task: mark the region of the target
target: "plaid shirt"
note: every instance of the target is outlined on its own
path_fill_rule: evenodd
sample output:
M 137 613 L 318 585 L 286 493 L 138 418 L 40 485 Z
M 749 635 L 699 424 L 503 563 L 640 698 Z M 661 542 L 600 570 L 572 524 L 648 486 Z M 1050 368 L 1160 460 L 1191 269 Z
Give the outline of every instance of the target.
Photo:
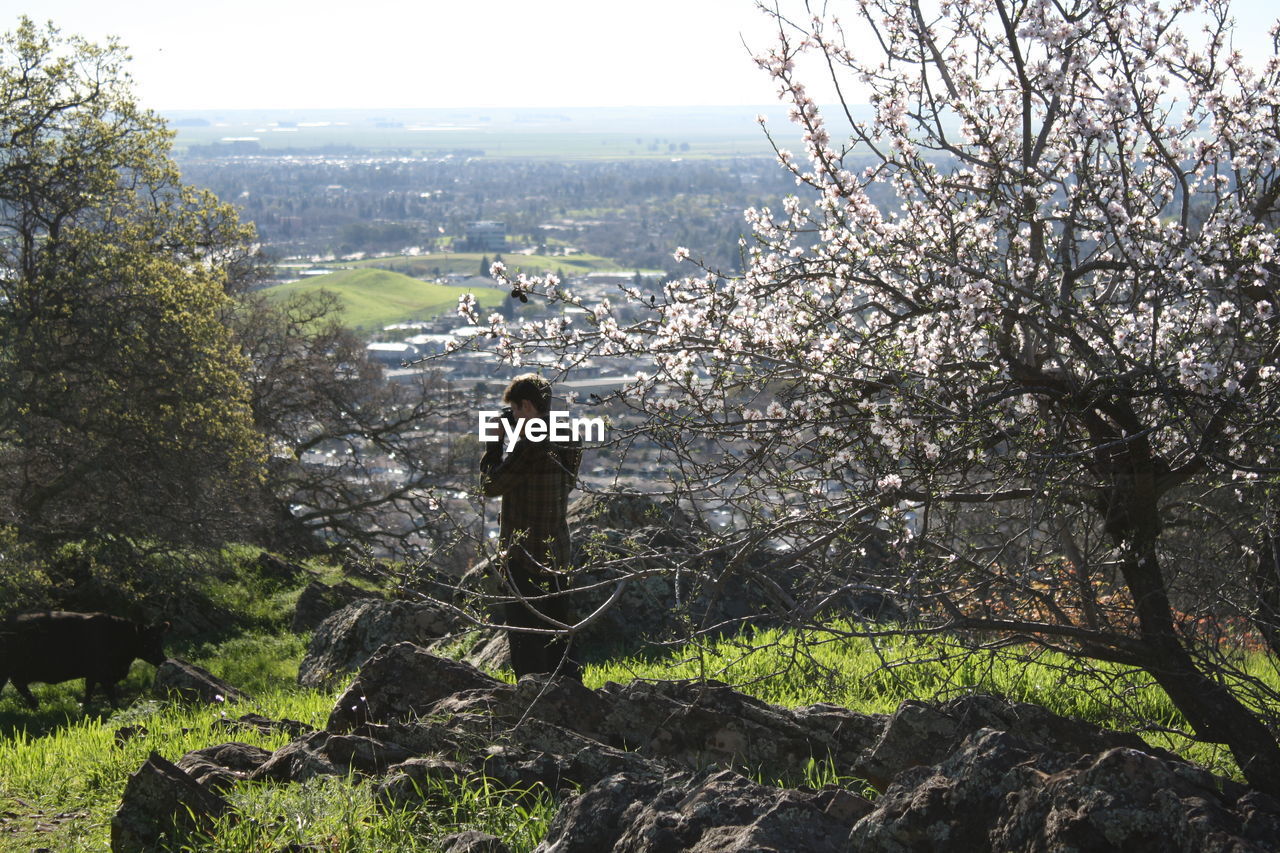
M 557 571 L 566 569 L 571 565 L 570 536 L 567 521 L 568 496 L 575 485 L 582 454 L 579 443 L 534 442 L 522 437 L 504 459 L 501 455 L 501 442 L 491 443 L 480 463 L 482 492 L 487 497 L 502 497 L 500 540 L 511 569 L 534 577 L 545 574 L 544 566 Z

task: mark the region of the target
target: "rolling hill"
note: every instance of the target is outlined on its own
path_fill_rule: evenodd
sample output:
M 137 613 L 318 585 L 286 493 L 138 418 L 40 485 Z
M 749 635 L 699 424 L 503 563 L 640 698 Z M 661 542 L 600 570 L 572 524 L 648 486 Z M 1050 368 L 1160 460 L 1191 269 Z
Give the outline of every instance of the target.
M 495 288 L 472 288 L 421 281 L 399 272 L 370 268 L 358 268 L 339 271 L 269 288 L 266 292 L 270 299 L 283 299 L 297 293 L 310 293 L 325 290 L 335 293 L 342 301 L 344 318 L 348 325 L 359 330 L 372 331 L 394 323 L 428 319 L 441 314 L 454 312 L 460 295 L 473 292 L 483 307 L 496 307 L 506 295 L 505 291 Z

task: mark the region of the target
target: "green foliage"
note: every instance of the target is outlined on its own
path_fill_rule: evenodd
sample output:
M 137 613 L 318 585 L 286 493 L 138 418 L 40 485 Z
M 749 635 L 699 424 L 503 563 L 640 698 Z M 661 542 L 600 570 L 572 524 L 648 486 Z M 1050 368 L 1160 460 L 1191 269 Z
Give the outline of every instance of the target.
M 54 583 L 41 557 L 30 546 L 19 539 L 15 527 L 0 527 L 0 616 L 10 613 L 49 608 L 52 604 Z
M 0 445 L 7 449 L 0 472 L 0 497 L 22 535 L 52 542 L 111 534 L 196 542 L 217 542 L 235 524 L 234 506 L 260 466 L 260 442 L 251 422 L 243 376 L 247 369 L 221 317 L 231 280 L 247 265 L 252 231 L 209 194 L 184 186 L 168 156 L 170 137 L 159 118 L 134 102 L 119 45 L 96 46 L 22 19 L 17 30 L 0 38 L 0 135 L 7 140 L 0 180 L 0 240 Z

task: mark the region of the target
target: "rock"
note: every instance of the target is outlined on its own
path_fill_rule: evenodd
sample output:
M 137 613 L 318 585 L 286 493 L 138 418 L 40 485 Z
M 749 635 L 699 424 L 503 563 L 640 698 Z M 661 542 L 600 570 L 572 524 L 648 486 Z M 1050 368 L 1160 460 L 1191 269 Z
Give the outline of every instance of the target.
M 486 688 L 461 691 L 448 696 L 426 709 L 429 715 L 454 715 L 468 713 L 479 713 L 497 717 L 512 724 L 528 718 L 538 719 L 566 727 L 601 742 L 612 742 L 616 740 L 606 718 L 611 706 L 609 698 L 584 686 L 572 678 L 553 678 L 546 674 L 531 674 L 521 678 L 515 686 L 500 681 Z
M 611 743 L 640 751 L 642 755 L 690 769 L 700 769 L 710 765 L 748 767 L 771 778 L 798 778 L 811 759 L 834 761 L 839 772 L 849 774 L 865 750 L 877 741 L 884 719 L 825 705 L 794 711 L 757 700 L 717 682 L 669 682 L 649 683 L 636 681 L 624 686 L 609 683 L 599 691 L 609 704 L 604 726 L 612 735 Z
M 327 730 L 343 733 L 370 721 L 381 723 L 421 714 L 442 699 L 465 690 L 494 688 L 503 683 L 468 665 L 436 656 L 407 641 L 379 650 L 367 662 L 353 682 L 339 699 L 330 715 Z
M 161 698 L 176 698 L 184 702 L 211 704 L 233 703 L 250 700 L 249 695 L 213 675 L 207 670 L 180 659 L 170 658 L 163 662 L 157 669 L 152 693 Z
M 441 842 L 442 853 L 509 853 L 510 849 L 503 841 L 495 836 L 474 830 L 447 835 Z
M 213 722 L 213 728 L 234 732 L 239 731 L 251 731 L 263 734 L 270 734 L 276 731 L 284 732 L 291 737 L 296 738 L 313 731 L 314 727 L 300 721 L 292 720 L 287 718 L 277 721 L 258 714 L 248 713 L 235 719 L 221 718 Z
M 111 848 L 114 853 L 130 853 L 163 849 L 177 849 L 179 840 L 184 834 L 207 824 L 231 808 L 226 800 L 202 786 L 188 774 L 153 751 L 147 761 L 127 780 L 120 805 L 111 822 Z
M 458 789 L 464 780 L 471 776 L 473 770 L 460 763 L 433 756 L 412 758 L 390 768 L 384 778 L 375 788 L 375 799 L 385 809 L 409 807 L 425 802 L 443 806 L 450 798 L 450 794 Z M 436 797 L 435 792 L 441 789 L 441 794 Z M 431 783 L 444 783 L 438 786 Z
M 411 758 L 413 753 L 398 744 L 360 735 L 340 734 L 321 731 L 311 733 L 275 751 L 268 760 L 251 773 L 249 779 L 301 782 L 318 775 L 346 775 L 355 771 L 368 776 L 382 776 L 391 766 Z
M 605 779 L 563 809 L 556 817 L 543 844 L 536 848 L 543 853 L 571 853 L 610 849 L 616 853 L 666 853 L 673 850 L 694 853 L 725 853 L 754 851 L 805 851 L 809 853 L 843 853 L 856 809 L 827 810 L 832 797 L 828 792 L 802 792 L 758 784 L 732 771 L 721 770 L 692 777 L 674 777 L 661 785 L 620 775 Z
M 613 652 L 635 651 L 654 641 L 665 639 L 680 628 L 682 618 L 697 618 L 688 610 L 690 572 L 679 576 L 665 570 L 670 562 L 663 555 L 672 551 L 685 551 L 701 532 L 698 524 L 674 504 L 661 503 L 646 495 L 627 493 L 587 494 L 572 502 L 567 517 L 573 539 L 575 572 L 573 585 L 581 591 L 567 599 L 569 619 L 575 623 L 589 617 L 612 596 L 615 582 L 625 580 L 625 588 L 617 601 L 575 639 L 578 656 L 589 659 Z M 739 616 L 732 604 L 714 609 L 717 622 Z M 604 561 L 614 563 L 607 568 L 593 568 Z M 659 573 L 642 576 L 653 569 L 665 569 Z
M 662 789 L 662 777 L 622 773 L 605 778 L 579 795 L 567 800 L 554 817 L 543 842 L 535 849 L 535 853 L 598 853 L 612 850 L 624 827 L 629 825 L 645 803 L 653 799 Z
M 314 576 L 315 573 L 295 563 L 290 562 L 276 555 L 263 551 L 254 563 L 254 567 L 260 576 L 274 581 L 280 584 L 294 584 L 300 581 L 304 576 Z
M 482 670 L 494 671 L 510 666 L 509 644 L 505 630 L 493 628 L 476 629 L 480 637 L 470 651 L 460 655 L 451 650 L 459 641 L 459 637 L 450 635 L 428 644 L 426 648 L 433 653 L 456 659 Z
M 936 764 L 952 753 L 968 735 L 985 727 L 1010 732 L 1038 748 L 1083 754 L 1119 747 L 1150 751 L 1150 747 L 1137 735 L 1106 730 L 1088 723 L 1061 717 L 1040 706 L 1007 700 L 984 694 L 975 694 L 952 700 L 940 706 L 911 701 L 904 702 L 888 720 L 878 740 L 860 761 L 855 772 L 883 791 L 898 773 L 915 766 Z
M 588 533 L 591 528 L 605 530 L 638 530 L 645 529 L 687 531 L 697 526 L 692 518 L 674 503 L 668 502 L 659 503 L 650 496 L 636 492 L 592 492 L 575 499 L 568 508 L 567 521 L 573 533 Z
M 920 853 L 960 850 L 1080 851 L 1124 851 L 1128 853 L 1258 853 L 1277 849 L 1280 807 L 1273 801 L 1235 799 L 1219 790 L 1219 781 L 1202 769 L 1121 746 L 1091 756 L 1043 750 L 1007 732 L 984 728 L 968 736 L 956 751 L 935 767 L 919 767 L 902 773 L 876 802 L 874 810 L 857 822 L 849 838 L 850 849 Z
M 303 633 L 314 630 L 327 618 L 335 612 L 352 603 L 364 599 L 380 599 L 378 594 L 353 585 L 345 581 L 333 586 L 326 585 L 314 579 L 301 593 L 297 602 L 291 628 L 296 633 Z
M 220 793 L 248 777 L 271 758 L 272 753 L 259 747 L 237 742 L 230 742 L 216 746 L 189 752 L 178 761 L 176 766 L 188 773 L 194 780 L 210 790 Z
M 142 725 L 127 725 L 115 729 L 113 733 L 113 741 L 117 747 L 122 747 L 134 738 L 147 736 L 149 733 L 148 729 Z
M 426 603 L 367 599 L 350 604 L 326 618 L 315 631 L 299 670 L 298 680 L 300 685 L 310 687 L 330 687 L 347 674 L 359 668 L 383 645 L 406 642 L 422 645 L 447 634 L 456 628 L 453 618 L 438 606 Z

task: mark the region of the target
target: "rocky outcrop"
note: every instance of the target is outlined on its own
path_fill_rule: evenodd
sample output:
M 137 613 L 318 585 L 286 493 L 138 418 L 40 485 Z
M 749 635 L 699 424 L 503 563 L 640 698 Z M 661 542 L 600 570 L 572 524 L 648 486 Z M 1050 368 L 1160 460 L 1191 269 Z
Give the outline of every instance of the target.
M 383 645 L 405 641 L 424 645 L 455 630 L 455 620 L 441 607 L 428 603 L 369 599 L 355 602 L 330 615 L 316 629 L 299 669 L 298 681 L 303 686 L 329 688 L 358 668 Z
M 497 837 L 478 831 L 467 831 L 446 836 L 441 842 L 442 853 L 509 853 L 509 847 Z
M 509 645 L 505 631 L 497 628 L 477 628 L 468 633 L 473 638 L 469 650 L 459 654 L 457 646 L 466 636 L 446 636 L 429 644 L 426 648 L 433 653 L 454 658 L 480 669 L 491 671 L 510 666 Z
M 882 791 L 896 775 L 907 768 L 941 762 L 954 752 L 969 735 L 987 728 L 1014 734 L 1038 749 L 1081 754 L 1097 752 L 1119 747 L 1145 751 L 1153 751 L 1138 735 L 1105 730 L 1088 723 L 1061 717 L 1040 706 L 1019 702 L 1011 702 L 988 695 L 978 694 L 959 698 L 940 705 L 911 701 L 904 702 L 888 721 L 879 738 L 859 762 L 860 775 Z
M 177 849 L 170 844 L 192 830 L 205 825 L 228 810 L 230 806 L 225 799 L 199 783 L 186 772 L 154 752 L 139 770 L 130 776 L 126 783 L 121 804 L 111 822 L 111 848 L 114 853 L 137 853 L 159 849 Z
M 1248 793 L 1192 766 L 1121 746 L 1087 755 L 1044 750 L 1007 732 L 984 728 L 968 736 L 955 752 L 936 766 L 911 769 L 899 775 L 868 815 L 857 823 L 849 837 L 854 849 L 917 853 L 960 850 L 1091 851 L 1136 851 L 1198 853 L 1265 853 L 1280 844 L 1280 805 L 1258 793 Z
M 209 790 L 220 793 L 232 787 L 235 783 L 247 779 L 272 757 L 272 753 L 262 748 L 238 742 L 231 742 L 187 753 L 175 764 L 198 783 Z
M 299 583 L 302 578 L 315 575 L 316 573 L 298 564 L 287 560 L 277 555 L 265 551 L 260 553 L 257 559 L 252 565 L 260 577 L 282 585 L 291 585 Z
M 255 780 L 298 782 L 324 775 L 365 777 L 383 808 L 445 808 L 467 788 L 481 786 L 515 804 L 540 795 L 562 803 L 539 852 L 614 851 L 624 853 L 791 851 L 1093 851 L 1264 851 L 1280 847 L 1280 804 L 1122 734 L 1059 717 L 1037 706 L 974 694 L 939 705 L 908 701 L 892 715 L 861 715 L 831 704 L 791 709 L 770 705 L 715 682 L 632 682 L 589 689 L 572 680 L 529 675 L 513 685 L 405 642 L 378 649 L 334 706 L 325 729 L 304 734 L 271 754 L 230 743 L 187 754 L 172 771 L 144 766 L 146 780 L 174 773 L 177 792 L 157 808 L 167 816 L 189 795 L 199 816 L 223 809 L 215 792 Z M 490 835 L 452 835 L 441 849 L 504 849 Z M 808 788 L 816 769 L 847 784 Z M 874 801 L 864 798 L 865 779 L 884 792 Z
M 157 669 L 152 692 L 160 698 L 175 698 L 181 701 L 198 704 L 227 704 L 250 700 L 248 695 L 203 668 L 180 659 L 172 658 L 165 660 Z
M 299 595 L 290 629 L 296 633 L 303 633 L 314 630 L 335 612 L 352 603 L 365 599 L 378 599 L 379 595 L 344 581 L 332 586 L 313 579 Z
M 409 642 L 403 642 L 379 650 L 376 656 L 369 660 L 339 699 L 329 717 L 328 728 L 332 731 L 347 731 L 367 722 L 384 722 L 422 713 L 443 698 L 468 690 L 495 688 L 504 683 L 465 664 L 432 655 L 424 649 Z
M 347 775 L 354 772 L 369 776 L 383 776 L 390 767 L 411 757 L 412 753 L 396 743 L 360 735 L 337 734 L 326 731 L 317 731 L 296 740 L 275 752 L 251 773 L 250 778 L 255 780 L 294 781 L 300 782 L 321 775 Z
M 665 853 L 682 850 L 691 853 L 724 853 L 734 851 L 804 851 L 808 853 L 845 853 L 847 837 L 858 816 L 871 810 L 870 803 L 840 790 L 820 791 L 789 790 L 756 783 L 729 769 L 687 777 L 676 776 L 662 782 L 619 775 L 603 781 L 559 812 L 539 850 L 551 853 L 588 853 L 605 850 L 620 853 Z

